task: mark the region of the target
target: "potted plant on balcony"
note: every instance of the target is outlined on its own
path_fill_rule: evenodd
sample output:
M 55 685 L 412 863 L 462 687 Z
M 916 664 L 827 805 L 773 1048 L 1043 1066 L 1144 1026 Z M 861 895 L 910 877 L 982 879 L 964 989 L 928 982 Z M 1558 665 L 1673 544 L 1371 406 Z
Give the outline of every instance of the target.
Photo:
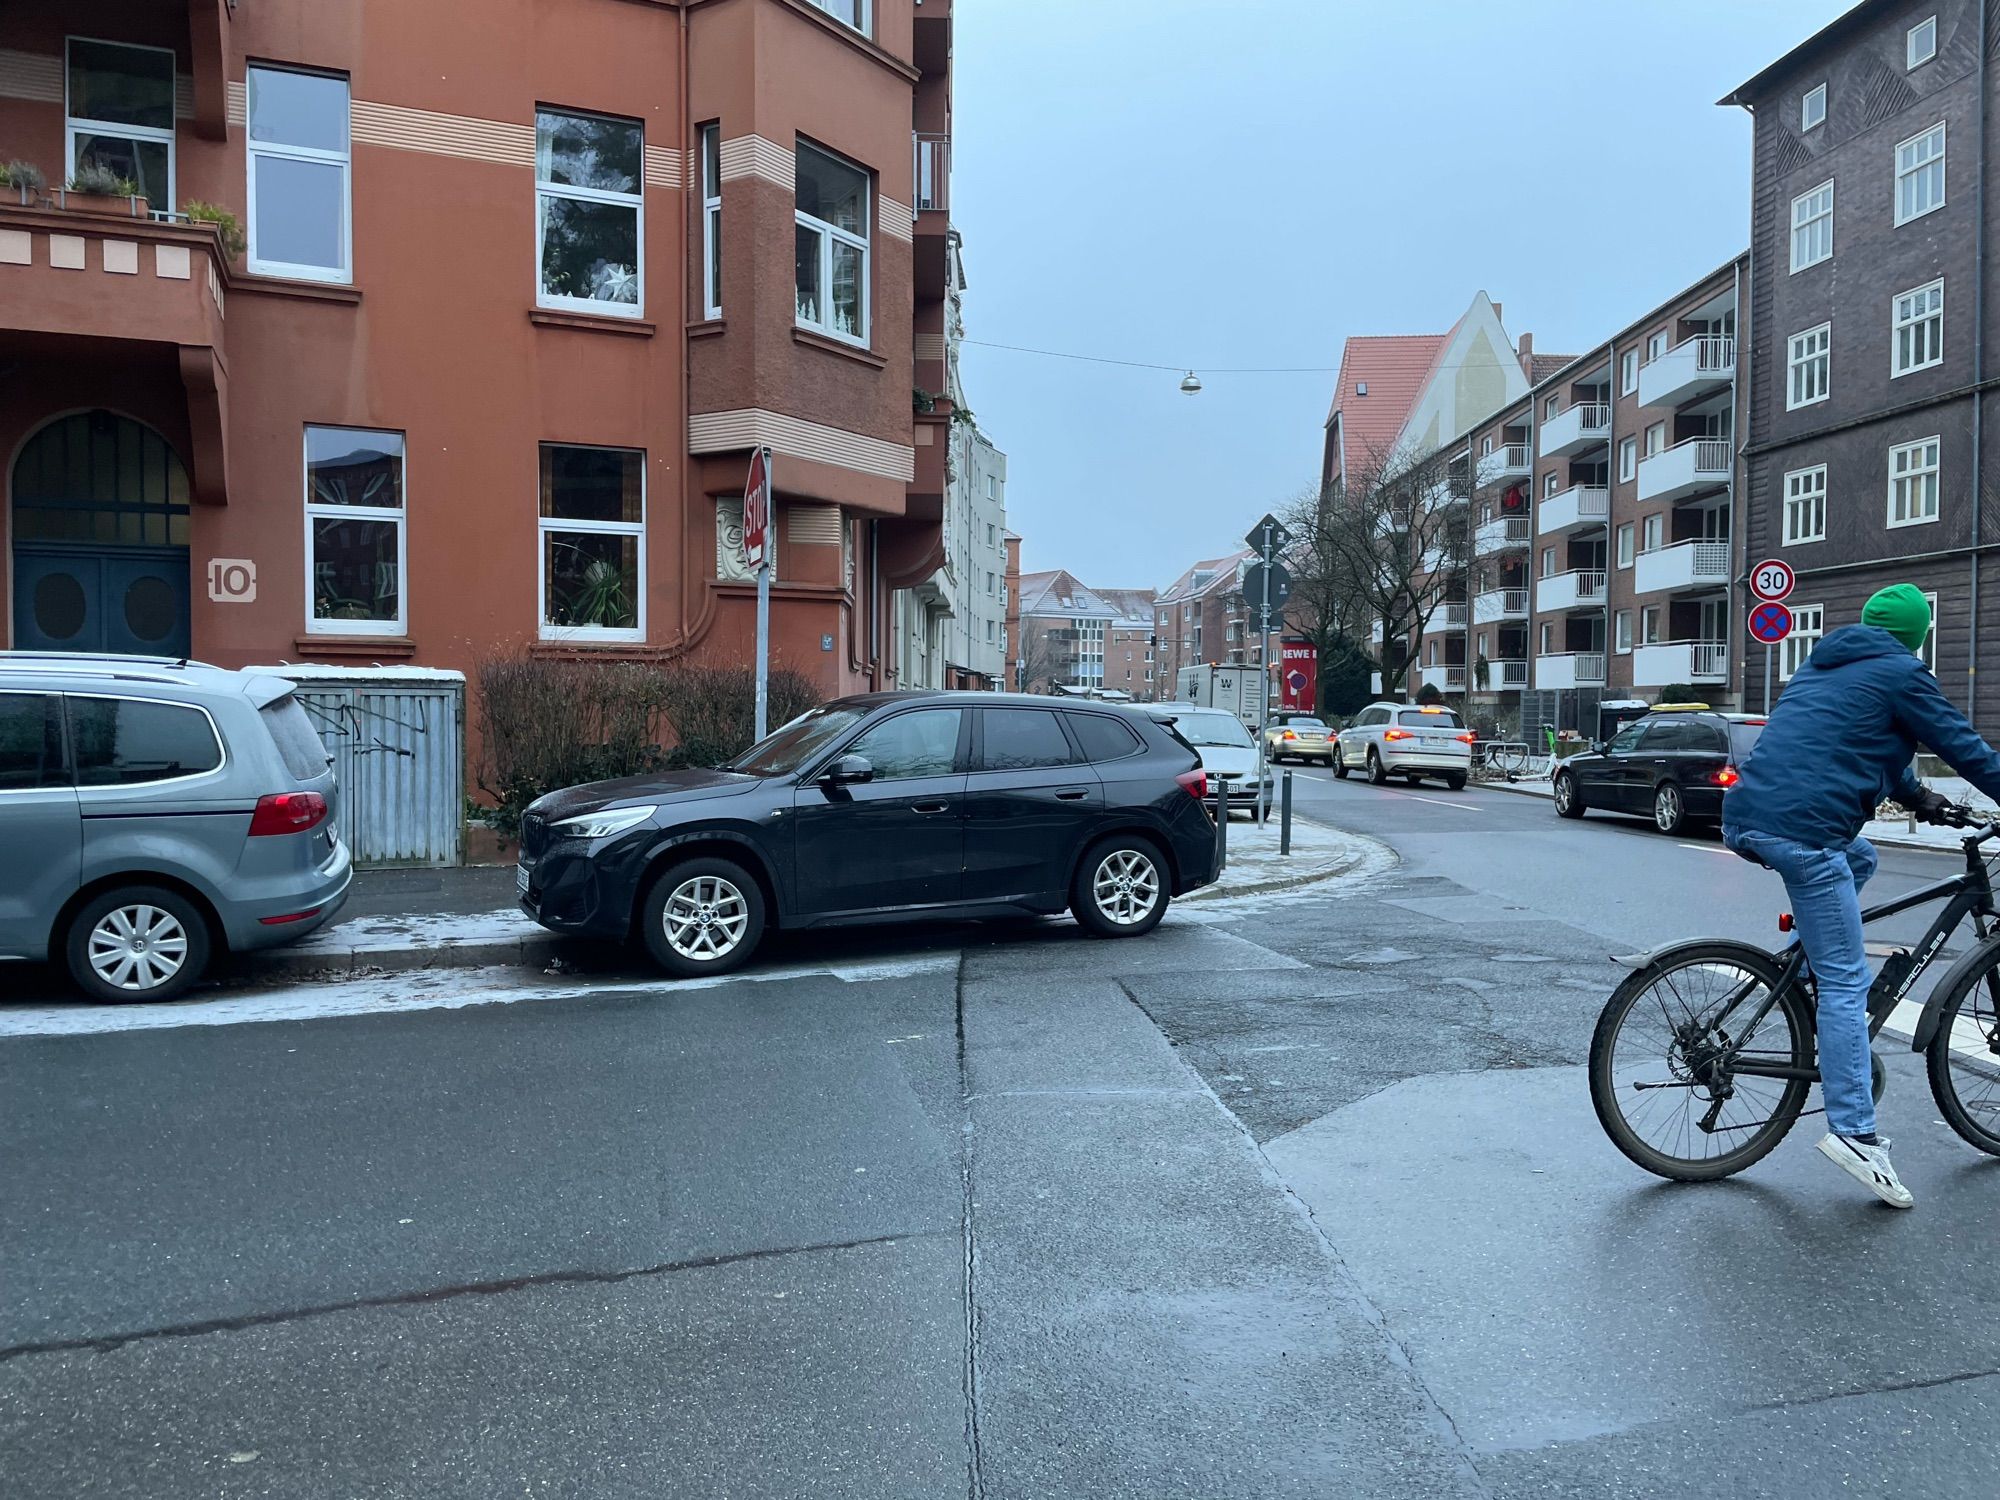
M 242 254 L 247 244 L 239 218 L 230 209 L 196 200 L 190 200 L 183 205 L 182 216 L 191 223 L 212 225 L 216 230 L 226 259 L 233 261 Z
M 0 188 L 12 189 L 21 206 L 28 206 L 37 201 L 46 185 L 46 180 L 40 168 L 31 163 L 20 160 L 11 160 L 0 165 Z
M 145 218 L 149 211 L 149 203 L 142 195 L 136 182 L 98 164 L 86 161 L 69 177 L 62 199 L 62 207 L 70 211 L 120 217 Z
M 1483 653 L 1476 655 L 1473 665 L 1473 680 L 1476 691 L 1483 693 L 1489 691 L 1491 671 L 1488 659 Z

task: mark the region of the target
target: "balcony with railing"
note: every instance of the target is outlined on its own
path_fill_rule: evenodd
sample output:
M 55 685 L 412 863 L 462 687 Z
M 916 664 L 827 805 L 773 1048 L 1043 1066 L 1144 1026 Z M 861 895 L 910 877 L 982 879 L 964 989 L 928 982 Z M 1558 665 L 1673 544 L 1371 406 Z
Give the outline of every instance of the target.
M 1633 683 L 1640 687 L 1662 687 L 1675 684 L 1722 683 L 1728 678 L 1728 649 L 1725 641 L 1687 640 L 1639 646 L 1633 652 Z
M 1600 607 L 1606 602 L 1607 574 L 1602 570 L 1575 570 L 1543 577 L 1536 584 L 1537 608 L 1546 613 Z
M 1542 458 L 1576 455 L 1607 443 L 1611 435 L 1612 407 L 1603 403 L 1579 403 L 1544 420 L 1539 431 L 1538 446 Z
M 1557 689 L 1604 685 L 1606 678 L 1606 660 L 1603 652 L 1571 652 L 1536 656 L 1534 671 L 1535 686 L 1539 689 Z
M 1440 691 L 1462 692 L 1466 685 L 1466 668 L 1461 662 L 1422 667 L 1420 673 L 1421 685 L 1435 688 Z
M 940 134 L 919 132 L 914 134 L 914 196 L 913 213 L 919 217 L 927 211 L 949 212 L 950 158 L 950 136 Z
M 1543 536 L 1558 536 L 1606 525 L 1609 513 L 1609 489 L 1603 486 L 1576 485 L 1543 499 L 1537 509 L 1537 532 Z
M 1526 660 L 1498 660 L 1488 662 L 1488 691 L 1519 691 L 1528 687 L 1530 676 L 1530 666 Z
M 1529 612 L 1529 591 L 1522 587 L 1486 590 L 1473 598 L 1473 618 L 1475 623 L 1482 624 L 1526 619 Z
M 1679 406 L 1713 395 L 1729 386 L 1735 375 L 1736 350 L 1734 337 L 1702 336 L 1688 339 L 1640 368 L 1638 398 L 1643 406 Z
M 1633 588 L 1639 594 L 1667 591 L 1702 590 L 1725 587 L 1729 579 L 1729 543 L 1725 540 L 1696 540 L 1640 552 L 1635 561 Z
M 1637 498 L 1642 502 L 1679 499 L 1726 486 L 1730 480 L 1732 468 L 1732 444 L 1726 439 L 1696 436 L 1640 460 L 1637 473 Z
M 1432 631 L 1463 631 L 1467 624 L 1467 603 L 1460 600 L 1441 603 L 1435 608 L 1427 628 Z
M 1530 520 L 1524 514 L 1499 517 L 1481 524 L 1474 533 L 1474 555 L 1483 556 L 1526 547 L 1532 538 Z
M 1532 454 L 1527 443 L 1507 443 L 1478 458 L 1475 474 L 1475 487 L 1482 488 L 1505 481 L 1527 478 L 1532 471 Z

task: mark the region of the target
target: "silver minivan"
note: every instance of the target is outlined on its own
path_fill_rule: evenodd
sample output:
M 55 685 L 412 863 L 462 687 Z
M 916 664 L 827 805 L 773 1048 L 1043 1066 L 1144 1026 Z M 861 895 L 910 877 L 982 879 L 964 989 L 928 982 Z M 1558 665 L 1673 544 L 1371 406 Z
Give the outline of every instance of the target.
M 0 959 L 61 962 L 85 994 L 103 1001 L 163 1000 L 184 992 L 218 955 L 290 942 L 327 922 L 345 901 L 352 875 L 350 853 L 337 832 L 334 776 L 323 744 L 288 679 L 169 659 L 0 652 Z

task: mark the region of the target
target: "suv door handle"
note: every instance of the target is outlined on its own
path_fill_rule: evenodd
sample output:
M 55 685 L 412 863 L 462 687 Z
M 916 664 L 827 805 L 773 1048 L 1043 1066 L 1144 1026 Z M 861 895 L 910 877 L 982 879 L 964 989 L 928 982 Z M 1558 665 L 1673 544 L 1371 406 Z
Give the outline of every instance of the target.
M 946 812 L 949 807 L 949 803 L 945 802 L 912 803 L 912 810 L 921 814 L 934 814 Z
M 1068 788 L 1059 790 L 1055 794 L 1058 800 L 1074 801 L 1084 799 L 1087 795 L 1087 789 L 1079 788 Z

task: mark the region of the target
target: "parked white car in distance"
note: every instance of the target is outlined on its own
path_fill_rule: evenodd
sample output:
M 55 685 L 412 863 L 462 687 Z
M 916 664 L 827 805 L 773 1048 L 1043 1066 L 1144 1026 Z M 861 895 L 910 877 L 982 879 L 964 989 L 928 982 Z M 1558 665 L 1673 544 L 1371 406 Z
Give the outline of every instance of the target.
M 1462 789 L 1468 779 L 1474 737 L 1454 710 L 1446 707 L 1384 701 L 1373 704 L 1354 716 L 1338 736 L 1335 775 L 1344 778 L 1353 770 L 1364 770 L 1372 784 L 1382 785 L 1393 775 L 1406 776 L 1413 785 L 1426 776 L 1440 777 L 1453 790 Z
M 1258 754 L 1256 742 L 1237 716 L 1228 710 L 1189 703 L 1170 702 L 1142 705 L 1142 709 L 1173 722 L 1174 727 L 1199 755 L 1204 771 L 1225 783 L 1228 805 L 1236 808 L 1254 806 L 1258 799 Z M 1262 780 L 1266 806 L 1272 802 L 1273 778 L 1267 763 Z

